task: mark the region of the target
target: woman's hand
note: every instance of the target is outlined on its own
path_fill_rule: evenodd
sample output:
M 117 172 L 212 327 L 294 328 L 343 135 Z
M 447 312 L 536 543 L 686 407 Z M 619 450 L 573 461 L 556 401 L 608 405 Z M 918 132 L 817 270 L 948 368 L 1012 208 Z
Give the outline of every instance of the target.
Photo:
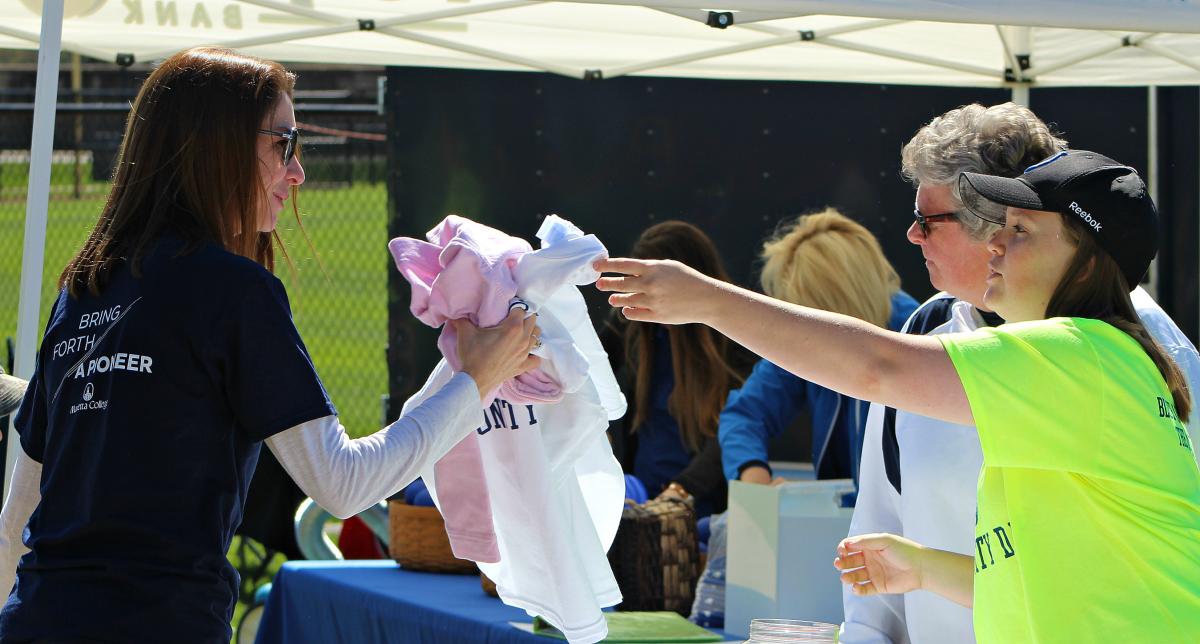
M 597 289 L 616 293 L 607 299 L 611 305 L 622 309 L 624 316 L 631 320 L 669 324 L 681 324 L 705 321 L 714 303 L 712 298 L 721 291 L 719 282 L 679 262 L 671 260 L 644 260 L 621 258 L 612 258 L 599 261 L 594 265 L 597 271 L 623 274 L 615 277 L 601 277 L 596 283 Z
M 757 465 L 753 465 L 745 468 L 738 479 L 743 482 L 761 485 L 778 486 L 790 482 L 782 476 L 776 476 L 772 477 L 771 473 L 767 468 Z
M 675 482 L 670 482 L 654 500 L 662 500 L 673 499 L 681 501 L 685 501 L 692 497 L 683 486 Z
M 867 596 L 883 593 L 902 593 L 921 588 L 923 546 L 905 538 L 889 534 L 867 534 L 844 539 L 838 546 L 834 566 L 840 570 L 842 583 L 849 585 L 854 595 Z
M 971 556 L 926 547 L 905 538 L 888 534 L 869 534 L 847 538 L 838 545 L 834 566 L 842 571 L 841 579 L 855 595 L 866 596 L 882 593 L 901 593 L 919 589 L 927 590 L 968 608 L 973 607 L 973 584 L 974 564 Z
M 482 399 L 492 393 L 505 381 L 539 366 L 541 359 L 529 353 L 539 345 L 540 330 L 536 324 L 536 316 L 526 316 L 526 312 L 519 308 L 513 308 L 505 320 L 491 328 L 479 328 L 464 318 L 450 321 L 458 335 L 457 352 L 462 370 L 474 379 Z

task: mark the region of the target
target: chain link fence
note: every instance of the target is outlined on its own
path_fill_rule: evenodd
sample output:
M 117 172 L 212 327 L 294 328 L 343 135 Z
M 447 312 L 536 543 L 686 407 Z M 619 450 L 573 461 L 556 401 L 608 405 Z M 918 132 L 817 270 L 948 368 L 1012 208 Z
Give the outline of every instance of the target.
M 304 134 L 302 159 L 307 179 L 297 198 L 304 229 L 291 217 L 288 203 L 278 225 L 288 259 L 277 260 L 277 273 L 288 287 L 295 321 L 347 429 L 354 437 L 367 434 L 381 427 L 383 395 L 387 393 L 387 272 L 393 269 L 386 249 L 388 212 L 384 117 L 364 109 L 336 110 L 332 106 L 298 111 L 298 121 Z M 128 103 L 107 103 L 73 107 L 73 113 L 60 110 L 56 124 L 41 306 L 40 337 L 58 290 L 57 279 L 66 262 L 78 251 L 99 214 L 107 194 L 111 172 L 127 115 Z M 32 112 L 18 105 L 0 103 L 0 339 L 15 338 L 25 219 Z M 6 345 L 0 348 L 0 358 L 7 368 L 12 357 Z

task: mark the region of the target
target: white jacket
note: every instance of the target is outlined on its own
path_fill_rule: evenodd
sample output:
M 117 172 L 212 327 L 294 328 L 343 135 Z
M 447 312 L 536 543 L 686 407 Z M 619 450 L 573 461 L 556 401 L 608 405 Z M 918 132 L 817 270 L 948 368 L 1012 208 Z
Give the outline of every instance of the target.
M 887 476 L 882 446 L 885 408 L 872 403 L 864 432 L 859 491 L 849 535 L 883 532 L 902 535 L 927 546 L 973 556 L 977 482 L 983 458 L 975 428 L 899 411 L 895 415 L 895 436 L 899 447 L 900 493 Z M 856 596 L 843 587 L 844 622 L 839 640 L 842 644 L 960 644 L 974 642 L 971 611 L 925 590 L 899 595 Z M 1200 384 L 1200 354 L 1163 310 L 1140 286 L 1130 294 L 1134 305 L 1146 328 L 1182 369 L 1193 393 Z M 961 300 L 949 306 L 949 318 L 926 334 L 970 332 L 986 324 L 974 306 Z M 905 329 L 931 307 L 945 305 L 949 295 L 941 292 L 923 304 L 906 325 Z M 1198 423 L 1194 420 L 1188 423 L 1189 435 L 1196 446 Z

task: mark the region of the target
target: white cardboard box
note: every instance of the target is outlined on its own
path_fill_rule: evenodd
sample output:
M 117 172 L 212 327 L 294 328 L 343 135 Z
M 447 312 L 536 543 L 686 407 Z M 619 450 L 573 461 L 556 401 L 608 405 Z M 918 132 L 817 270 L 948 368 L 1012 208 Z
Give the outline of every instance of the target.
M 750 620 L 758 618 L 802 619 L 839 624 L 843 618 L 841 586 L 838 573 L 832 564 L 837 543 L 847 535 L 853 509 L 841 507 L 843 497 L 855 489 L 850 479 L 791 482 L 777 486 L 754 485 L 732 480 L 729 491 L 725 627 L 726 633 L 748 636 Z

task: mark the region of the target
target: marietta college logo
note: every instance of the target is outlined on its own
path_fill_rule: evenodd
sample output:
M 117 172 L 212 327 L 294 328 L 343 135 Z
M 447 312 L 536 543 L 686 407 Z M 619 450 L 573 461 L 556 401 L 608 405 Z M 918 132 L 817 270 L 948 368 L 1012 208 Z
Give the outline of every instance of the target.
M 108 400 L 94 400 L 95 394 L 95 389 L 93 383 L 88 382 L 85 386 L 82 396 L 82 402 L 72 405 L 69 409 L 69 414 L 74 414 L 81 411 L 94 410 L 103 410 L 107 408 Z

